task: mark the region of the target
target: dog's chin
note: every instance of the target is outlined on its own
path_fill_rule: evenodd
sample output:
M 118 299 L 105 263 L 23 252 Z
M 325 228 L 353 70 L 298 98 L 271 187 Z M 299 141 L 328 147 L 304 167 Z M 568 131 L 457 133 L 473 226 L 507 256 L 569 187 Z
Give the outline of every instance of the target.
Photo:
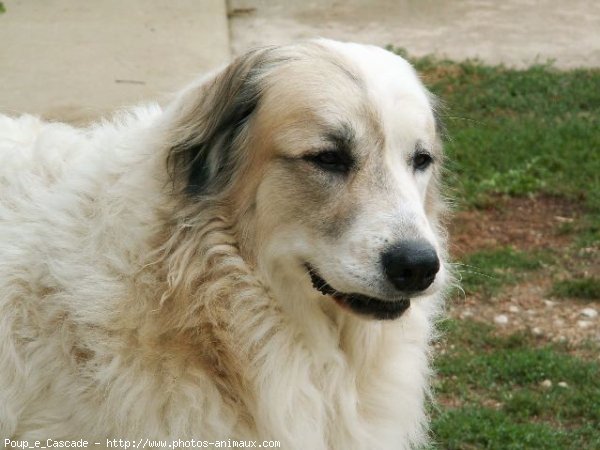
M 318 274 L 314 268 L 307 264 L 306 266 L 314 288 L 322 294 L 330 297 L 340 306 L 346 308 L 359 315 L 380 320 L 392 320 L 401 316 L 410 306 L 410 298 L 405 298 L 390 300 L 384 300 L 356 293 L 343 293 L 338 291 L 333 288 Z

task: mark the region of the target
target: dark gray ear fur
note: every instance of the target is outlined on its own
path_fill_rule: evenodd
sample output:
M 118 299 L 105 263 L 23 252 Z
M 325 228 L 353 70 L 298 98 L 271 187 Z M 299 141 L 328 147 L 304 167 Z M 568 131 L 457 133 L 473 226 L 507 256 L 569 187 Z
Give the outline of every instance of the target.
M 224 187 L 232 176 L 235 146 L 249 119 L 260 101 L 261 87 L 261 76 L 268 65 L 274 61 L 270 56 L 272 48 L 256 50 L 238 58 L 213 78 L 196 88 L 188 89 L 179 100 L 180 104 L 175 127 L 174 144 L 168 153 L 167 165 L 174 187 L 180 186 L 185 193 L 191 196 L 214 194 Z

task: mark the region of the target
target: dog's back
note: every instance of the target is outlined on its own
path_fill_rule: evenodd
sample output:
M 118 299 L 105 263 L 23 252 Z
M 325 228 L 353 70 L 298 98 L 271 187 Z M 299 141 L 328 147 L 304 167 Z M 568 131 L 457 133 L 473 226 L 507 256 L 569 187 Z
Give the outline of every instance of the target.
M 99 381 L 93 377 L 86 379 L 86 361 L 91 359 L 90 348 L 101 350 L 107 339 L 106 330 L 121 326 L 116 317 L 130 286 L 122 280 L 133 275 L 147 249 L 142 235 L 152 232 L 157 220 L 148 201 L 140 202 L 151 182 L 139 185 L 136 170 L 148 174 L 147 167 L 143 167 L 148 156 L 127 145 L 128 136 L 149 123 L 158 110 L 150 108 L 126 119 L 127 125 L 110 125 L 80 130 L 64 124 L 50 124 L 31 116 L 15 118 L 0 117 L 0 437 L 40 438 L 98 435 L 92 431 L 97 422 L 89 417 L 90 409 L 99 403 L 84 392 Z
M 68 417 L 78 408 L 74 399 L 56 395 L 57 382 L 71 384 L 73 379 L 72 370 L 64 357 L 64 345 L 75 344 L 64 319 L 67 314 L 63 306 L 66 293 L 64 283 L 73 281 L 68 275 L 68 282 L 60 273 L 62 267 L 78 270 L 69 260 L 77 257 L 81 242 L 77 243 L 78 233 L 72 234 L 77 224 L 69 219 L 72 214 L 80 214 L 78 200 L 64 190 L 70 176 L 77 171 L 77 163 L 86 147 L 83 135 L 67 125 L 47 124 L 29 115 L 13 119 L 2 116 L 0 120 L 0 383 L 0 436 L 7 437 L 27 435 L 26 430 L 38 429 L 37 435 L 46 433 L 50 436 L 57 432 L 55 420 L 44 424 L 44 418 L 33 412 L 40 411 L 49 416 L 58 415 L 61 422 L 68 423 Z

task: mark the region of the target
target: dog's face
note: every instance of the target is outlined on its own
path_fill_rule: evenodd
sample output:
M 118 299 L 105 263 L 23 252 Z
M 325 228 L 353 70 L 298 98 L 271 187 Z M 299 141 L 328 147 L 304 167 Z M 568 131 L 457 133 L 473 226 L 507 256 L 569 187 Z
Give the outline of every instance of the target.
M 208 155 L 201 169 L 218 178 L 220 174 L 228 179 L 217 190 L 227 190 L 242 223 L 239 233 L 243 252 L 254 262 L 269 284 L 283 286 L 290 291 L 310 291 L 331 302 L 362 315 L 382 319 L 396 318 L 405 311 L 413 297 L 431 294 L 444 285 L 443 246 L 437 231 L 436 215 L 439 204 L 436 182 L 439 173 L 442 155 L 430 97 L 407 62 L 397 56 L 378 48 L 320 40 L 296 49 L 257 73 L 253 93 L 255 104 L 236 124 L 238 130 L 230 135 L 230 156 L 225 164 L 214 155 Z M 302 301 L 290 293 L 290 301 Z M 305 300 L 314 302 L 314 295 Z

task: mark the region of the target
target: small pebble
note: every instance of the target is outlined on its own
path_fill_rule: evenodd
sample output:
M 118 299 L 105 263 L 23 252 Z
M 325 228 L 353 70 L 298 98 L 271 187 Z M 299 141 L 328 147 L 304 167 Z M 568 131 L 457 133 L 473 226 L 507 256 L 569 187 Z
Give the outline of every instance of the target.
M 513 313 L 517 313 L 521 310 L 517 307 L 518 306 L 513 305 L 509 306 L 509 312 Z
M 508 322 L 509 321 L 507 316 L 503 314 L 502 314 L 494 317 L 494 322 L 497 324 L 502 325 L 506 325 Z
M 544 300 L 544 304 L 549 307 L 551 307 L 557 304 L 556 303 L 555 301 L 548 300 Z
M 597 317 L 598 316 L 598 312 L 593 308 L 589 307 L 583 309 L 580 314 L 585 317 L 593 319 Z
M 534 327 L 532 330 L 532 334 L 535 336 L 543 336 L 543 331 L 538 327 Z
M 566 382 L 562 381 L 558 383 L 557 382 L 557 386 L 561 387 L 562 388 L 568 388 L 568 384 Z
M 547 389 L 552 387 L 552 381 L 548 379 L 546 379 L 540 383 L 542 387 Z
M 554 325 L 559 327 L 564 325 L 565 323 L 563 319 L 555 319 L 554 321 Z
M 577 323 L 578 327 L 584 329 L 588 328 L 591 324 L 590 322 L 583 320 L 578 320 Z

